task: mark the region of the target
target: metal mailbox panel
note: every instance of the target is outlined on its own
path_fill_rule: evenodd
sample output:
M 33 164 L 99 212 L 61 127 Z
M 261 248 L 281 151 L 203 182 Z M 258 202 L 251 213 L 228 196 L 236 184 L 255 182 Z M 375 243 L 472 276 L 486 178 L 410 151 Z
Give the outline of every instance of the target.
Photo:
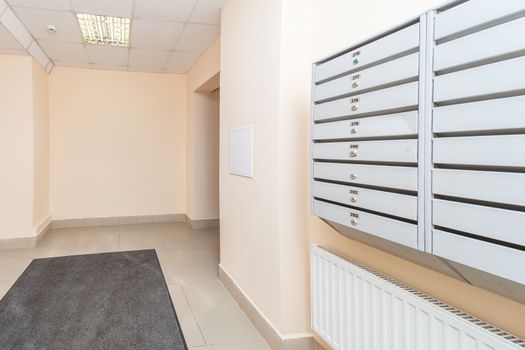
M 414 107 L 418 106 L 418 81 L 367 93 L 324 103 L 318 104 L 314 106 L 314 120 L 319 121 L 328 119 L 357 116 L 365 113 L 382 112 L 388 112 L 396 109 Z
M 453 261 L 515 281 L 519 283 L 525 284 L 525 271 L 522 266 L 525 266 L 525 255 L 523 251 L 478 240 L 438 230 L 433 230 L 433 254 L 440 256 Z
M 330 140 L 377 137 L 400 136 L 415 136 L 418 132 L 418 112 L 410 112 L 374 117 L 361 118 L 327 123 L 315 124 L 313 128 L 313 140 Z
M 375 62 L 380 61 L 407 51 L 415 49 L 419 46 L 419 22 L 408 27 L 395 32 L 349 52 L 334 58 L 315 67 L 314 80 L 317 82 L 323 81 L 339 75 L 365 67 Z
M 350 183 L 398 189 L 413 191 L 417 191 L 417 183 L 418 169 L 414 167 L 382 166 L 376 165 L 350 164 L 327 163 L 321 162 L 315 162 L 313 166 L 313 174 L 314 178 Z
M 313 159 L 339 160 L 364 161 L 393 162 L 417 163 L 417 140 L 402 140 L 372 141 L 315 143 L 313 147 Z
M 525 221 L 525 213 L 518 211 L 502 209 L 490 207 L 443 200 L 433 200 L 433 224 L 439 226 L 473 234 L 501 241 L 525 246 L 525 233 L 523 230 L 523 224 Z
M 435 21 L 435 36 L 436 40 L 465 31 L 469 31 L 476 27 L 479 27 L 491 22 L 495 22 L 503 18 L 520 12 L 525 10 L 525 2 L 521 0 L 509 0 L 499 1 L 496 3 L 492 0 L 471 0 L 442 12 L 437 15 Z
M 397 82 L 405 81 L 417 78 L 419 69 L 419 54 L 415 53 L 364 70 L 315 86 L 314 90 L 315 102 L 344 95 L 355 94 L 361 91 Z
M 468 132 L 525 129 L 525 96 L 519 96 L 461 104 L 439 107 L 435 108 L 433 112 L 433 132 L 438 133 Z
M 487 60 L 507 55 L 525 50 L 525 35 L 516 34 L 525 32 L 525 18 L 521 18 L 516 20 L 459 38 L 436 46 L 434 50 L 434 69 L 438 71 L 465 65 L 474 62 Z
M 412 220 L 417 220 L 417 196 L 399 194 L 395 193 L 369 189 L 358 187 L 315 181 L 313 187 L 313 193 L 314 197 L 332 201 L 352 206 L 371 210 L 395 216 L 406 218 Z
M 521 173 L 480 171 L 468 170 L 433 169 L 432 188 L 434 194 L 445 195 L 455 197 L 473 199 L 491 202 L 525 206 L 525 174 Z
M 466 99 L 497 94 L 509 93 L 519 91 L 525 89 L 525 74 L 522 74 L 525 63 L 525 57 L 520 57 L 503 61 L 438 76 L 434 80 L 434 101 L 438 102 L 462 99 Z
M 417 249 L 417 225 L 364 212 L 316 200 L 313 201 L 313 211 L 315 215 L 345 226 L 350 227 L 369 234 L 401 244 L 412 248 Z
M 525 167 L 525 135 L 505 135 L 503 136 L 485 136 L 437 138 L 433 140 L 433 159 L 434 163 L 445 164 L 479 165 L 490 166 Z

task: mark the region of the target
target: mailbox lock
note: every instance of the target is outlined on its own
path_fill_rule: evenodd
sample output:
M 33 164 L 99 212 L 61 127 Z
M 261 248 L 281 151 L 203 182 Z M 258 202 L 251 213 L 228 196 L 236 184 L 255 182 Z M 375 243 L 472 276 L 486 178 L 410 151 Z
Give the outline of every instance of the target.
M 353 196 L 352 198 L 351 196 L 351 202 L 355 203 L 356 201 L 357 203 L 357 197 Z
M 360 63 L 359 59 L 358 58 L 354 58 L 353 61 L 353 65 L 356 65 Z
M 354 180 L 357 179 L 357 174 L 353 173 L 355 174 L 351 174 L 350 177 L 350 179 Z
M 352 85 L 353 88 L 357 88 L 359 86 L 359 82 L 358 81 L 354 81 L 352 84 Z
M 357 134 L 358 131 L 357 128 L 351 128 L 350 132 L 352 133 L 350 134 Z
M 358 221 L 356 219 L 352 219 L 351 222 L 351 223 L 353 226 L 357 226 L 358 225 Z
M 351 106 L 351 110 L 353 111 L 357 111 L 359 107 L 358 104 L 354 104 Z
M 351 151 L 350 152 L 350 157 L 357 157 L 358 153 L 357 155 L 357 151 L 353 150 Z

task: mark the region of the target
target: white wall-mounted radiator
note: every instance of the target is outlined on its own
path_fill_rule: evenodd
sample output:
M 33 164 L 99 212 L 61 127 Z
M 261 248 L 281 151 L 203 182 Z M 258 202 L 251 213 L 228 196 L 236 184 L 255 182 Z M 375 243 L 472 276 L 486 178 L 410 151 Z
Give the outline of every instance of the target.
M 312 326 L 314 331 L 335 350 L 507 350 L 525 350 L 525 342 L 480 320 L 375 271 L 357 262 L 353 261 L 325 248 L 313 245 L 311 249 Z

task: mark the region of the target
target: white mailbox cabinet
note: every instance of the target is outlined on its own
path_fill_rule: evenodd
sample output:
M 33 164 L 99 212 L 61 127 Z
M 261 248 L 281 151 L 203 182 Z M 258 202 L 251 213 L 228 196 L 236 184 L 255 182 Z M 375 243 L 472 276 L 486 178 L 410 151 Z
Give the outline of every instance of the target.
M 432 254 L 494 274 L 525 285 L 525 199 L 523 195 L 525 183 L 525 35 L 525 2 L 521 0 L 508 0 L 496 3 L 488 0 L 470 0 L 434 13 L 434 36 L 428 45 L 432 50 L 432 98 L 426 102 L 431 110 L 432 133 L 427 136 L 432 145 L 431 184 L 426 215 L 432 219 L 427 226 L 427 250 Z
M 312 119 L 312 209 L 314 214 L 328 221 L 520 283 L 525 285 L 525 269 L 515 266 L 525 266 L 525 35 L 525 0 L 506 0 L 495 5 L 494 0 L 471 0 L 453 2 L 428 12 L 415 19 L 313 64 Z
M 419 195 L 419 179 L 423 170 L 420 166 L 420 131 L 422 127 L 421 80 L 422 60 L 424 56 L 422 41 L 425 36 L 426 26 L 424 17 L 406 24 L 318 63 L 314 65 L 312 145 L 312 168 L 313 210 L 314 214 L 328 220 L 416 249 L 424 249 L 424 237 L 423 226 L 418 223 L 424 203 Z

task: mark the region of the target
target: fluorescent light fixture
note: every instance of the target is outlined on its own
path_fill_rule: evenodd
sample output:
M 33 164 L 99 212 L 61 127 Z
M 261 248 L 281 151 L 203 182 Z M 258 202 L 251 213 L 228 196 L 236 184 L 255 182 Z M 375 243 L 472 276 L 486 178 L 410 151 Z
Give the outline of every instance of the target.
M 130 18 L 115 17 L 78 13 L 77 16 L 84 39 L 85 43 L 90 44 L 103 45 L 107 45 L 125 47 L 129 46 Z

